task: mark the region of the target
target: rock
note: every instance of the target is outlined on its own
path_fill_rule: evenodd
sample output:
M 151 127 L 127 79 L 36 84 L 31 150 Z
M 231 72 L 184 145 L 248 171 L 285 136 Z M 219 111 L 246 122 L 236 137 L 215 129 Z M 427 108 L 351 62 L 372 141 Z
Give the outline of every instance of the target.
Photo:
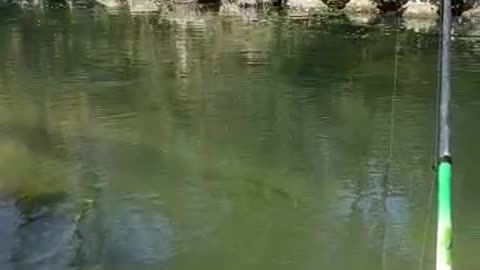
M 103 201 L 103 204 L 90 213 L 89 217 L 82 223 L 81 234 L 84 241 L 81 252 L 82 266 L 91 266 L 100 265 L 108 269 L 135 269 L 139 270 L 148 269 L 163 269 L 172 261 L 175 254 L 174 236 L 173 225 L 169 219 L 152 209 L 146 209 L 149 202 L 136 198 L 130 198 L 127 200 L 114 203 Z
M 379 10 L 376 5 L 372 0 L 350 0 L 345 6 L 344 11 L 350 13 L 375 14 L 376 14 L 380 11 Z
M 159 9 L 159 4 L 157 1 L 153 0 L 127 0 L 128 5 L 131 13 L 142 13 L 156 11 Z
M 221 0 L 220 3 L 221 3 L 221 7 L 224 6 L 224 10 L 226 6 L 228 9 L 232 9 L 231 5 L 234 5 L 242 8 L 257 7 L 265 5 L 271 5 L 275 4 L 274 0 Z
M 97 3 L 108 8 L 117 8 L 123 6 L 125 6 L 125 3 L 119 0 L 95 0 Z
M 464 12 L 463 12 L 462 16 L 467 18 L 469 19 L 478 20 L 480 17 L 480 4 L 476 4 L 472 6 L 472 8 Z
M 46 193 L 33 197 L 29 197 L 20 199 L 15 202 L 15 207 L 21 216 L 21 223 L 16 226 L 14 235 L 16 244 L 11 260 L 17 269 L 28 270 L 60 270 L 67 269 L 74 262 L 77 250 L 80 245 L 79 240 L 76 234 L 76 225 L 74 219 L 75 214 L 71 203 L 69 202 L 67 194 L 59 192 Z
M 49 215 L 35 220 L 19 227 L 16 236 L 18 240 L 18 245 L 13 260 L 18 269 L 27 270 L 61 270 L 68 269 L 75 259 L 76 253 L 80 243 L 75 233 L 75 225 L 70 217 L 59 215 Z
M 292 8 L 311 9 L 327 9 L 328 7 L 325 3 L 320 0 L 287 0 L 286 3 L 287 6 Z
M 428 2 L 423 2 L 416 0 L 412 1 L 408 1 L 402 8 L 404 10 L 403 12 L 403 16 L 407 18 L 434 18 L 438 17 L 438 7 Z
M 0 198 L 0 261 L 0 269 L 5 270 L 13 270 L 14 266 L 11 261 L 17 242 L 15 235 L 17 228 L 21 222 L 20 214 L 18 210 L 16 209 L 14 201 L 2 198 Z
M 115 268 L 130 266 L 132 267 L 127 269 L 142 269 L 142 267 L 158 267 L 168 263 L 174 254 L 173 243 L 173 233 L 172 226 L 168 219 L 158 214 L 135 210 L 126 204 L 109 218 L 105 243 L 105 253 L 108 264 Z

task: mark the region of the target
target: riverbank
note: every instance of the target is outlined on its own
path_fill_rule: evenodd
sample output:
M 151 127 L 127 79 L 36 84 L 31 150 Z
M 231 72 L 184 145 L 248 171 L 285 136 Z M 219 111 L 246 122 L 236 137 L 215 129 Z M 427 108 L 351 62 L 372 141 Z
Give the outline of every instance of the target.
M 146 5 L 145 2 L 106 2 L 115 0 L 79 0 L 67 3 L 55 2 L 40 2 L 46 0 L 39 0 L 34 3 L 13 1 L 7 3 L 0 0 L 0 11 L 15 10 L 19 12 L 29 11 L 39 14 L 52 11 L 73 14 L 87 10 L 93 10 L 99 14 L 114 14 L 148 18 L 153 21 L 171 21 L 188 23 L 203 24 L 211 17 L 220 16 L 228 18 L 237 18 L 244 22 L 255 23 L 270 22 L 276 18 L 289 18 L 289 20 L 311 22 L 324 19 L 336 21 L 345 19 L 354 25 L 371 25 L 387 23 L 391 23 L 398 19 L 398 23 L 408 30 L 425 33 L 438 30 L 439 15 L 437 5 L 425 2 L 413 1 L 407 1 L 402 7 L 400 13 L 385 13 L 369 0 L 351 0 L 342 8 L 331 8 L 320 0 L 290 0 L 282 6 L 269 5 L 255 6 L 242 5 L 234 2 L 219 4 L 201 4 L 194 2 L 179 4 L 162 4 L 158 2 Z M 480 18 L 480 5 L 473 5 L 473 7 L 465 11 L 454 19 L 454 27 L 460 26 L 462 32 L 478 32 L 477 25 Z
M 127 10 L 132 13 L 168 13 L 178 9 L 191 11 L 199 8 L 203 9 L 207 8 L 216 10 L 223 14 L 252 13 L 252 9 L 261 9 L 278 8 L 288 12 L 296 12 L 303 15 L 320 12 L 325 13 L 344 13 L 368 16 L 379 14 L 398 14 L 406 18 L 423 19 L 437 19 L 439 11 L 439 0 L 424 1 L 420 0 L 3 0 L 4 4 L 20 6 L 24 8 L 41 7 L 48 6 L 63 7 L 71 9 L 77 6 L 86 7 L 92 7 L 97 5 L 110 10 Z M 477 16 L 480 3 L 478 0 L 453 0 L 452 5 L 452 12 L 457 15 L 467 14 L 467 16 Z

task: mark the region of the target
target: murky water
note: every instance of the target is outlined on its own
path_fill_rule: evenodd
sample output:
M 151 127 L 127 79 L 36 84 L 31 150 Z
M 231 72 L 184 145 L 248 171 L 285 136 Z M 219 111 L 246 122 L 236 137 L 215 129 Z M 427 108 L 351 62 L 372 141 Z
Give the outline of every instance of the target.
M 21 269 L 175 269 L 330 269 L 432 269 L 434 257 L 434 220 L 433 169 L 437 41 L 435 31 L 420 34 L 395 23 L 395 18 L 384 18 L 370 25 L 352 23 L 341 16 L 318 15 L 306 19 L 274 12 L 253 13 L 242 16 L 220 16 L 214 12 L 162 16 L 109 13 L 101 9 L 24 11 L 1 9 L 0 16 L 0 270 Z M 455 177 L 454 181 L 455 269 L 476 270 L 480 265 L 476 255 L 480 240 L 479 187 L 476 158 L 480 128 L 475 124 L 480 111 L 480 48 L 471 25 L 459 25 L 453 55 Z M 393 99 L 394 51 L 398 45 L 398 88 Z M 392 121 L 392 99 L 396 108 Z

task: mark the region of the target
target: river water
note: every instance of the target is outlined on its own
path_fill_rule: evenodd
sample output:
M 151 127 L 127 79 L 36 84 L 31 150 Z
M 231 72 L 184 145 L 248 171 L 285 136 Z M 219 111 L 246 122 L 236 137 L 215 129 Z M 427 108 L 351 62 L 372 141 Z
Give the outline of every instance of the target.
M 368 270 L 434 269 L 435 197 L 433 172 L 436 108 L 437 31 L 416 32 L 388 16 L 368 25 L 351 21 L 341 15 L 292 16 L 276 11 L 224 16 L 212 11 L 141 15 L 131 15 L 123 11 L 108 12 L 100 8 L 24 10 L 2 8 L 0 14 L 0 199 L 0 269 L 84 269 L 88 270 L 155 269 L 189 270 L 194 269 L 302 269 Z M 480 184 L 475 155 L 480 151 L 477 117 L 480 113 L 480 48 L 473 24 L 457 23 L 452 53 L 454 180 L 454 269 L 478 270 L 480 263 L 476 256 L 480 238 Z M 396 92 L 394 88 L 395 50 L 398 54 Z

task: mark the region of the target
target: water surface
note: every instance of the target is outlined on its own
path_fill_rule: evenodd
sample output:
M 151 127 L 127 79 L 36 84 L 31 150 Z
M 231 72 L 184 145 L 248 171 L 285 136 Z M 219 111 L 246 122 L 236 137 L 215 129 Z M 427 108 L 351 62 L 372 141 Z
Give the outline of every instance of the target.
M 319 15 L 301 19 L 273 11 L 247 16 L 221 16 L 214 12 L 161 15 L 131 15 L 121 12 L 110 13 L 98 8 L 68 11 L 51 9 L 25 11 L 1 9 L 0 18 L 0 234 L 0 269 L 230 269 L 389 269 L 432 269 L 434 260 L 434 211 L 433 178 L 437 50 L 436 32 L 419 33 L 405 28 L 393 18 L 383 18 L 372 24 L 353 24 L 342 16 Z M 453 51 L 455 177 L 454 181 L 455 268 L 465 270 L 477 270 L 480 264 L 475 257 L 480 238 L 479 189 L 475 158 L 479 129 L 475 123 L 480 110 L 479 46 L 470 26 L 460 25 Z M 398 83 L 394 94 L 394 52 L 398 48 Z

